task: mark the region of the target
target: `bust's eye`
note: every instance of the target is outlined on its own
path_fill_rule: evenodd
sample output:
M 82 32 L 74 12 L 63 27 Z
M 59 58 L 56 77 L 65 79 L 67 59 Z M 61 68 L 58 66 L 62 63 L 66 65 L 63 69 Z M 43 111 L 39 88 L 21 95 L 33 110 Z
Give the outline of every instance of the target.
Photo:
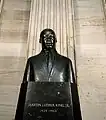
M 53 34 L 48 35 L 51 37 L 53 37 Z
M 46 37 L 46 35 L 43 36 Z

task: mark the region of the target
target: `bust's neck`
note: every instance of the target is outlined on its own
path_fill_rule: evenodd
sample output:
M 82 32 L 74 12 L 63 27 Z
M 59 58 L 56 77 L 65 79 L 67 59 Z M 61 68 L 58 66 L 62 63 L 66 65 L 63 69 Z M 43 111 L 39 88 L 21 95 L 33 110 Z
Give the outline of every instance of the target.
M 46 49 L 44 48 L 40 51 L 42 52 L 46 54 L 46 53 L 50 53 L 54 54 L 57 53 L 57 52 L 55 48 L 51 49 Z
M 57 53 L 56 49 L 48 49 L 50 50 L 46 49 L 42 49 L 41 52 L 45 57 L 45 55 L 48 56 L 48 55 L 51 56 L 53 59 Z

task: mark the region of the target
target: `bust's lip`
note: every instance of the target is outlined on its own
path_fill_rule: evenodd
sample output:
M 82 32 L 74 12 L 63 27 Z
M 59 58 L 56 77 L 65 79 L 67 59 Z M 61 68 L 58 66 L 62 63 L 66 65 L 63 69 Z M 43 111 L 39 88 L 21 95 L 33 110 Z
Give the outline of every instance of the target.
M 53 43 L 46 43 L 46 45 L 53 45 Z
M 54 45 L 47 45 L 47 47 L 52 47 Z
M 47 48 L 53 48 L 53 45 L 47 45 Z

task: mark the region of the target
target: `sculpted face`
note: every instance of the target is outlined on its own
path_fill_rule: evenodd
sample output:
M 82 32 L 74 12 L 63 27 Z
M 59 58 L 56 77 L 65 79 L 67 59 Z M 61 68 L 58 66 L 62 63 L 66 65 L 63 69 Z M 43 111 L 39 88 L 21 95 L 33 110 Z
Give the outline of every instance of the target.
M 48 49 L 50 49 L 55 48 L 56 38 L 54 31 L 50 29 L 46 29 L 42 31 L 40 37 L 40 43 L 42 43 L 43 48 Z

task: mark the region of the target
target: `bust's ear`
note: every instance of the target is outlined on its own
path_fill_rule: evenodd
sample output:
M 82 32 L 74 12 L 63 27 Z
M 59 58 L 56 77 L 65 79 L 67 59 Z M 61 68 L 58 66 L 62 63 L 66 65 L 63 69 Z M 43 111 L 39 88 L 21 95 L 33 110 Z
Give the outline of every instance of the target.
M 39 42 L 40 43 L 42 43 L 42 39 L 40 37 Z
M 55 40 L 57 43 L 57 38 L 55 36 Z

